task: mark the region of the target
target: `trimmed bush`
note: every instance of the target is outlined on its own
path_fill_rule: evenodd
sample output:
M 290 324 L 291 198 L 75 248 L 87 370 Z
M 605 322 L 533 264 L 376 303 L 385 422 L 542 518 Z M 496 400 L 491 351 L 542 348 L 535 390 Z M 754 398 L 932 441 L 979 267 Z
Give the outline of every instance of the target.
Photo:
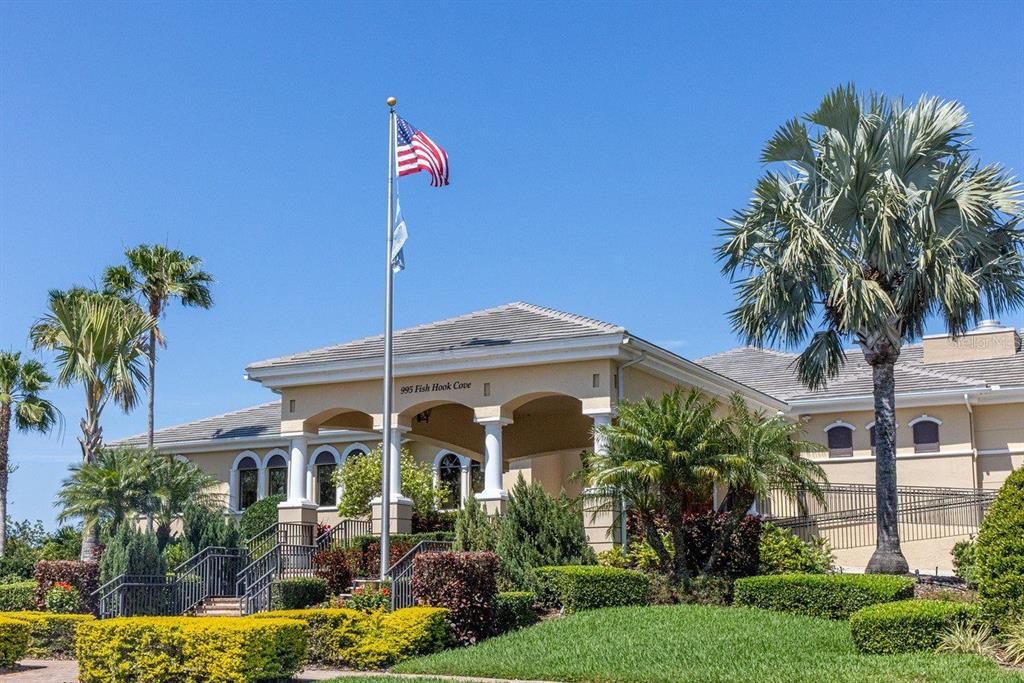
M 686 561 L 690 576 L 712 576 L 733 579 L 757 574 L 759 560 L 759 544 L 763 524 L 759 517 L 747 515 L 733 525 L 733 514 L 712 512 L 686 514 L 684 518 L 684 529 Z
M 783 575 L 759 576 L 738 579 L 734 585 L 734 604 L 834 619 L 847 619 L 853 612 L 873 604 L 892 602 L 913 597 L 914 579 L 899 576 L 852 574 L 819 575 L 813 574 L 785 574 Z
M 352 585 L 352 572 L 349 565 L 348 553 L 343 548 L 329 548 L 318 552 L 312 557 L 316 576 L 327 581 L 329 595 L 337 595 L 348 592 Z
M 94 593 L 99 586 L 99 564 L 95 562 L 88 562 L 73 560 L 58 560 L 36 562 L 34 573 L 35 589 L 34 597 L 37 609 L 44 609 L 46 595 L 55 584 L 63 582 L 69 584 L 78 590 L 84 603 L 84 608 L 88 611 L 95 612 L 96 608 Z
M 312 577 L 303 577 L 279 580 L 272 583 L 271 590 L 271 610 L 299 610 L 324 603 L 328 595 L 328 582 L 322 578 Z
M 12 667 L 17 661 L 26 655 L 30 639 L 30 627 L 27 622 L 12 618 L 6 615 L 0 615 L 0 668 Z
M 496 598 L 495 634 L 500 634 L 526 627 L 536 623 L 540 620 L 534 608 L 536 597 L 534 593 L 528 592 L 499 592 Z
M 977 617 L 979 612 L 976 606 L 966 603 L 935 600 L 904 600 L 868 606 L 852 614 L 850 618 L 851 633 L 854 641 L 860 651 L 867 654 L 895 654 L 934 650 L 942 643 L 944 635 L 955 626 L 964 624 Z
M 287 679 L 300 668 L 306 645 L 306 629 L 302 621 L 287 619 L 172 617 L 136 617 L 89 622 L 80 625 L 76 642 L 76 654 L 80 669 L 79 680 L 83 683 L 133 683 L 137 681 L 172 681 L 184 683 L 242 683 Z
M 819 538 L 810 543 L 805 542 L 790 530 L 764 522 L 758 548 L 759 556 L 758 574 L 810 573 L 825 574 L 830 570 L 832 562 L 832 553 L 827 540 Z
M 430 607 L 411 607 L 390 613 L 378 612 L 368 614 L 347 608 L 280 611 L 254 615 L 254 619 L 273 619 L 284 618 L 302 620 L 307 626 L 309 647 L 308 661 L 315 664 L 368 669 L 386 667 L 415 656 L 433 653 L 446 647 L 450 641 L 450 628 L 447 621 L 447 610 Z
M 3 615 L 26 622 L 30 627 L 30 642 L 28 648 L 28 656 L 41 659 L 67 659 L 73 657 L 75 633 L 78 624 L 95 620 L 92 615 L 82 614 L 58 614 L 34 611 L 23 611 Z
M 36 608 L 34 593 L 35 587 L 35 582 L 30 580 L 7 584 L 0 584 L 0 612 L 7 612 L 31 610 Z
M 275 495 L 266 497 L 250 505 L 243 511 L 238 523 L 239 535 L 246 542 L 252 539 L 272 525 L 278 523 L 278 505 L 287 498 L 283 495 Z
M 1024 467 L 1011 473 L 1000 489 L 991 507 L 985 515 L 980 528 L 974 551 L 975 571 L 981 607 L 986 619 L 999 625 L 1005 625 L 1024 619 Z
M 542 601 L 552 606 L 559 606 L 567 613 L 596 608 L 645 604 L 649 599 L 650 581 L 648 576 L 640 571 L 588 565 L 545 567 L 535 570 L 542 589 Z
M 977 578 L 976 545 L 975 539 L 968 540 L 963 540 L 955 543 L 951 550 L 952 561 L 955 575 L 963 580 L 968 588 L 977 589 Z
M 494 628 L 497 587 L 498 556 L 491 552 L 432 552 L 418 554 L 413 560 L 413 569 L 411 586 L 413 596 L 417 603 L 447 608 L 456 641 L 465 644 L 474 643 L 492 634 Z

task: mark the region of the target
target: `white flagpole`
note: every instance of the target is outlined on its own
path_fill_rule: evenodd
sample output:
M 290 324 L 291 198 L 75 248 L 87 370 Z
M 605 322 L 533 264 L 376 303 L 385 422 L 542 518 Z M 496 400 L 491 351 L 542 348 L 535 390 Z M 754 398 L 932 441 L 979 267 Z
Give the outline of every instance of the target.
M 390 477 L 391 457 L 393 369 L 392 365 L 393 299 L 393 271 L 394 189 L 396 123 L 394 106 L 398 103 L 393 96 L 386 101 L 389 109 L 387 231 L 385 307 L 383 402 L 382 443 L 382 460 L 380 568 L 382 581 L 386 579 L 390 568 Z

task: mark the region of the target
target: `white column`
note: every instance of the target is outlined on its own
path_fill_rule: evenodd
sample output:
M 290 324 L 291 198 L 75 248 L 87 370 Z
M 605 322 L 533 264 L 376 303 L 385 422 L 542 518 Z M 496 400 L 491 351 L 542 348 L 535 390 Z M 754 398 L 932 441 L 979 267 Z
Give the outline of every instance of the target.
M 305 490 L 304 499 L 312 501 L 313 499 L 313 468 L 312 462 L 306 463 L 305 478 Z
M 390 490 L 391 502 L 396 501 L 403 498 L 401 491 L 401 472 L 400 467 L 402 430 L 396 428 L 391 428 L 391 452 L 389 464 Z
M 308 502 L 307 487 L 307 468 L 306 464 L 307 454 L 307 439 L 305 435 L 292 436 L 290 446 L 288 503 Z
M 261 465 L 258 470 L 258 499 L 261 499 L 267 496 L 268 492 L 267 487 L 268 486 L 267 479 L 267 469 Z
M 238 470 L 233 467 L 231 468 L 229 478 L 229 508 L 231 512 L 237 512 L 239 507 L 238 492 L 238 483 L 239 477 Z
M 485 430 L 484 449 L 485 460 L 484 465 L 484 491 L 477 497 L 482 500 L 491 501 L 506 500 L 507 496 L 503 488 L 503 471 L 502 432 L 504 425 L 509 424 L 513 421 L 508 418 L 481 418 L 476 420 L 483 425 Z

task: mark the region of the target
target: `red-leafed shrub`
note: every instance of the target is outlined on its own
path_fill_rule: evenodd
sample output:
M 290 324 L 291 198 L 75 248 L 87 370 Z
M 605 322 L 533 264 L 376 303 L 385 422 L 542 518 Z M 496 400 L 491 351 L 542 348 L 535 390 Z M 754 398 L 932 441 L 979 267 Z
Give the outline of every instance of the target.
M 728 533 L 733 518 L 727 513 L 706 512 L 687 515 L 685 519 L 687 562 L 692 576 L 715 576 L 733 579 L 757 574 L 759 563 L 759 545 L 762 523 L 760 518 L 747 515 Z
M 319 551 L 314 555 L 313 560 L 316 576 L 327 581 L 329 594 L 336 595 L 347 592 L 352 585 L 352 573 L 349 563 L 348 551 L 341 548 L 332 548 Z
M 99 586 L 99 564 L 95 562 L 89 562 L 66 560 L 56 560 L 54 561 L 40 561 L 36 563 L 34 571 L 34 579 L 36 583 L 34 597 L 38 609 L 45 609 L 46 594 L 58 583 L 65 583 L 78 590 L 84 604 L 85 609 L 94 613 L 96 609 L 96 602 L 93 594 Z
M 464 644 L 474 643 L 492 634 L 496 621 L 496 609 L 498 558 L 493 552 L 430 552 L 417 555 L 413 560 L 412 593 L 417 603 L 446 608 L 449 612 L 449 617 L 456 640 Z

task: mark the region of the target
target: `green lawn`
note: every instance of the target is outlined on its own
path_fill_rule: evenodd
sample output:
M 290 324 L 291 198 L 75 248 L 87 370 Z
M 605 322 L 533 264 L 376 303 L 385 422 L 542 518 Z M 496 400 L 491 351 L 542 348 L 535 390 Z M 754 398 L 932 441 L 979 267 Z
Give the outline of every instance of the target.
M 547 680 L 644 683 L 698 681 L 702 683 L 733 681 L 747 683 L 792 682 L 936 682 L 963 683 L 997 681 L 1024 681 L 1024 676 L 1003 671 L 994 662 L 980 657 L 927 654 L 899 656 L 868 656 L 857 654 L 846 622 L 835 622 L 753 609 L 692 606 L 618 608 L 587 612 L 551 621 L 472 646 L 411 660 L 395 667 L 396 672 Z

